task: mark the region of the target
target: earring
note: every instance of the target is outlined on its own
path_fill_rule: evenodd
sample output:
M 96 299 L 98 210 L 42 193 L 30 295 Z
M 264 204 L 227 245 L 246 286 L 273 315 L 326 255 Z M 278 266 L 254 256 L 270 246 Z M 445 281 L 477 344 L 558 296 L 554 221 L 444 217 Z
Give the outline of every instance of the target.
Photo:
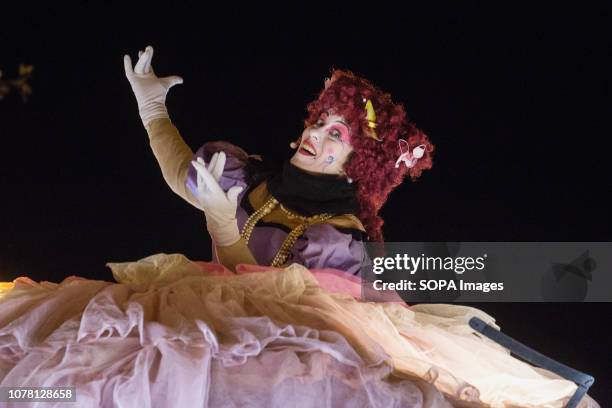
M 349 177 L 347 177 L 347 183 L 353 183 L 353 180 Z
M 296 149 L 298 146 L 299 145 L 295 142 L 291 142 L 289 146 L 290 146 L 291 149 Z

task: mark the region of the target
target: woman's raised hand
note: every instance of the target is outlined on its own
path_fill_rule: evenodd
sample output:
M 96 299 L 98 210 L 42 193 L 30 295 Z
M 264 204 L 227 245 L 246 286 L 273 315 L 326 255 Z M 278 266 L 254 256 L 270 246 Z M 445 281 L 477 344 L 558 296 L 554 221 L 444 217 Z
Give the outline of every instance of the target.
M 153 54 L 153 47 L 147 46 L 145 51 L 139 51 L 139 58 L 135 66 L 132 69 L 132 62 L 130 56 L 126 54 L 124 60 L 125 73 L 128 80 L 136 97 L 139 109 L 139 113 L 143 123 L 145 126 L 154 119 L 163 118 L 169 118 L 165 103 L 167 92 L 174 85 L 183 83 L 183 79 L 175 75 L 162 78 L 158 78 L 155 74 L 151 65 Z

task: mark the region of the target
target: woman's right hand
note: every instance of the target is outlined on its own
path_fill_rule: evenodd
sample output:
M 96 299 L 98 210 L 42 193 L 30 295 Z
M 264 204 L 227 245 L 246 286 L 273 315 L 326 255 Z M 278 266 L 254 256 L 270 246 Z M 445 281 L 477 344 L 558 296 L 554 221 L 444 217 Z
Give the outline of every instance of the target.
M 124 64 L 126 77 L 129 81 L 137 100 L 140 116 L 145 127 L 154 119 L 163 118 L 169 118 L 165 103 L 167 92 L 174 85 L 183 83 L 183 79 L 175 75 L 162 78 L 158 78 L 155 74 L 151 66 L 153 54 L 153 47 L 147 46 L 144 52 L 140 50 L 138 62 L 133 68 L 130 56 L 126 54 L 124 57 Z
M 195 161 L 191 162 L 197 173 L 197 199 L 200 203 L 200 205 L 205 214 L 207 228 L 215 244 L 220 247 L 226 247 L 235 244 L 241 237 L 236 217 L 237 205 L 237 198 L 244 188 L 241 186 L 232 186 L 226 193 L 220 186 L 219 181 L 224 170 L 226 161 L 226 153 L 222 151 L 214 154 L 211 159 L 207 167 L 203 159 L 199 158 Z

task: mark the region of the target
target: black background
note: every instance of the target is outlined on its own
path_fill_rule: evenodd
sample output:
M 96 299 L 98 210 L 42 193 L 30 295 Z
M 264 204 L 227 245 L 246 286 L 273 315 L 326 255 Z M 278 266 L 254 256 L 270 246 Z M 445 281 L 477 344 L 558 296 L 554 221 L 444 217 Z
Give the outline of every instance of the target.
M 32 97 L 24 104 L 16 93 L 0 102 L 0 280 L 9 281 L 20 275 L 57 282 L 70 275 L 113 280 L 105 262 L 133 261 L 155 253 L 182 253 L 191 259 L 209 260 L 210 244 L 202 214 L 171 192 L 164 182 L 138 116 L 136 103 L 123 71 L 122 54 L 129 53 L 135 61 L 139 50 L 150 44 L 155 47 L 153 65 L 158 75 L 180 74 L 186 82 L 170 91 L 167 103 L 173 121 L 194 151 L 205 141 L 226 139 L 254 154 L 290 157 L 289 142 L 301 133 L 306 104 L 318 93 L 331 67 L 350 69 L 372 81 L 404 104 L 411 120 L 427 133 L 435 145 L 434 168 L 415 183 L 407 181 L 392 194 L 382 212 L 386 241 L 612 241 L 609 211 L 610 169 L 606 143 L 608 103 L 606 8 L 523 7 L 482 2 L 388 5 L 378 2 L 368 4 L 309 5 L 302 8 L 247 8 L 237 3 L 215 4 L 214 9 L 140 3 L 131 7 L 114 4 L 31 5 L 20 10 L 4 8 L 0 30 L 0 66 L 6 78 L 14 77 L 19 63 L 34 64 Z M 515 304 L 475 304 L 496 317 L 504 332 L 558 360 L 597 377 L 591 394 L 605 407 L 609 384 L 610 338 L 605 329 L 611 324 L 611 304 Z

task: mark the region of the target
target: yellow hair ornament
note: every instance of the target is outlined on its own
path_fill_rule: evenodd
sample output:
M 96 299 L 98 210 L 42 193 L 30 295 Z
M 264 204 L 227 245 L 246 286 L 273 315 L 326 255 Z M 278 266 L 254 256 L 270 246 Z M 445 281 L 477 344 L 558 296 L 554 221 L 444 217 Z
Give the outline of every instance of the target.
M 366 112 L 366 118 L 368 122 L 368 125 L 371 129 L 371 137 L 376 140 L 379 141 L 383 141 L 377 135 L 374 129 L 375 129 L 377 125 L 376 122 L 376 115 L 371 100 L 368 99 L 365 106 Z

